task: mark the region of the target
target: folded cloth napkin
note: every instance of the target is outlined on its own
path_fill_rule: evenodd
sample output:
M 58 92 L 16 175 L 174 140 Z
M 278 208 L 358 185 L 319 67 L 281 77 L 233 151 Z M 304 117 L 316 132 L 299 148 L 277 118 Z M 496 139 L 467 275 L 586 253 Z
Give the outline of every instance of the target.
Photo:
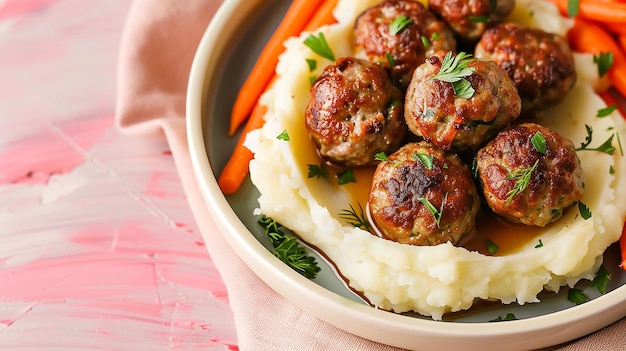
M 222 0 L 135 0 L 130 9 L 121 43 L 118 69 L 117 124 L 122 131 L 137 135 L 165 137 L 169 144 L 192 211 L 206 240 L 206 246 L 228 289 L 230 303 L 236 324 L 239 348 L 246 350 L 399 350 L 361 338 L 334 327 L 301 310 L 277 294 L 255 275 L 231 249 L 216 228 L 205 205 L 194 177 L 186 138 L 185 121 L 185 101 L 188 76 L 196 48 L 206 27 L 220 5 Z M 550 350 L 626 350 L 626 319 L 591 335 L 566 345 L 550 348 Z

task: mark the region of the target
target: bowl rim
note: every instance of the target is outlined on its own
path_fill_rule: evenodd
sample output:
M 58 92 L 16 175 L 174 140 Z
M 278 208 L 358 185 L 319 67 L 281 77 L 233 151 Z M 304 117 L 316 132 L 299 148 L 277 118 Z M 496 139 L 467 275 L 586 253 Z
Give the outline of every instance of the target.
M 269 253 L 240 220 L 221 191 L 214 175 L 205 144 L 204 109 L 207 104 L 208 77 L 215 74 L 220 64 L 220 57 L 228 45 L 228 39 L 234 35 L 238 26 L 264 0 L 224 0 L 202 37 L 191 67 L 187 90 L 186 111 L 188 144 L 194 173 L 204 200 L 221 234 L 235 252 L 255 274 L 275 291 L 293 304 L 320 319 L 340 329 L 370 340 L 398 347 L 408 348 L 432 345 L 444 350 L 462 346 L 467 349 L 477 347 L 481 350 L 498 349 L 504 345 L 513 349 L 523 349 L 545 347 L 569 341 L 600 329 L 624 317 L 623 312 L 626 307 L 626 284 L 606 294 L 583 304 L 541 316 L 499 323 L 452 323 L 420 319 L 384 311 L 344 298 L 304 277 L 291 269 Z

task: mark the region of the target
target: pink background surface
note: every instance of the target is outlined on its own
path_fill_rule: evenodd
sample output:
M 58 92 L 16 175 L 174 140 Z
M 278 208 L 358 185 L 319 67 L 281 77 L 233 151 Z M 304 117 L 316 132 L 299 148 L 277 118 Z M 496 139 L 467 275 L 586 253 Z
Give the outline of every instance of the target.
M 0 350 L 65 350 L 72 349 L 107 350 L 167 350 L 176 349 L 237 350 L 234 324 L 223 283 L 211 261 L 190 211 L 167 144 L 161 140 L 148 140 L 119 134 L 114 125 L 115 92 L 118 46 L 130 0 L 87 1 L 83 0 L 0 0 L 0 243 Z

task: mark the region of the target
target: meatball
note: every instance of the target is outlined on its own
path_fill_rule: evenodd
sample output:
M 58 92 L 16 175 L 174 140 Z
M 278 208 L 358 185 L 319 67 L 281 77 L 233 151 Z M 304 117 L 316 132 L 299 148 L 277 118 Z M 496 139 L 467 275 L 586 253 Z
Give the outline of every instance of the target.
M 364 58 L 381 65 L 388 71 L 393 82 L 404 90 L 408 85 L 414 69 L 437 50 L 452 50 L 457 46 L 452 30 L 419 2 L 411 0 L 387 0 L 365 11 L 355 21 L 355 49 L 357 57 Z
M 522 110 L 535 112 L 561 102 L 573 86 L 577 77 L 573 55 L 566 39 L 558 34 L 549 33 L 539 29 L 526 27 L 511 23 L 503 23 L 487 30 L 483 35 L 475 48 L 475 56 L 496 62 L 496 64 L 505 70 L 515 83 L 522 100 Z
M 429 0 L 429 9 L 445 21 L 450 26 L 457 36 L 468 41 L 474 41 L 478 40 L 488 27 L 495 24 L 503 22 L 507 16 L 511 13 L 515 6 L 515 0 Z
M 538 226 L 545 226 L 561 217 L 564 209 L 581 199 L 584 188 L 584 173 L 572 142 L 556 132 L 535 123 L 525 123 L 510 127 L 500 132 L 496 137 L 477 153 L 476 159 L 477 173 L 488 205 L 496 213 L 512 222 Z
M 403 96 L 399 89 L 392 84 L 385 70 L 376 64 L 356 58 L 339 58 L 335 64 L 327 66 L 311 87 L 311 98 L 305 110 L 305 125 L 321 155 L 333 163 L 346 166 L 360 166 L 373 163 L 376 154 L 380 152 L 393 152 L 399 147 L 407 131 L 403 115 Z
M 441 148 L 459 152 L 467 150 L 476 150 L 503 128 L 519 116 L 521 109 L 521 101 L 514 83 L 503 70 L 491 62 L 476 59 L 469 55 L 465 59 L 456 61 L 458 69 L 466 65 L 468 75 L 463 78 L 473 91 L 460 92 L 457 83 L 452 83 L 442 80 L 442 67 L 452 62 L 457 55 L 451 52 L 439 51 L 429 58 L 416 69 L 406 94 L 405 105 L 405 118 L 410 131 Z
M 384 238 L 405 244 L 422 245 L 435 245 L 447 242 L 458 244 L 474 230 L 475 217 L 480 207 L 480 199 L 469 170 L 456 154 L 449 154 L 427 142 L 421 141 L 406 144 L 379 164 L 375 172 L 367 206 L 369 215 L 373 225 Z

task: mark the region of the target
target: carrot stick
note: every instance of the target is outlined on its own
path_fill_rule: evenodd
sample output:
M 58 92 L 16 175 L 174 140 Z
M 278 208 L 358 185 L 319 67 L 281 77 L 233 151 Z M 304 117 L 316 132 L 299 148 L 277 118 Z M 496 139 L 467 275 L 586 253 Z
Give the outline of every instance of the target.
M 318 9 L 317 11 L 306 26 L 304 30 L 307 31 L 313 31 L 325 25 L 331 24 L 336 22 L 334 15 L 334 8 L 337 6 L 338 0 L 326 0 Z
M 597 22 L 608 31 L 616 35 L 626 35 L 626 23 L 610 22 Z
M 624 223 L 624 228 L 622 228 L 622 236 L 619 237 L 619 249 L 622 255 L 622 261 L 619 266 L 624 270 L 626 271 L 626 223 Z
M 580 0 L 579 5 L 579 15 L 587 19 L 605 22 L 622 22 L 626 21 L 626 4 L 619 2 L 599 2 L 596 0 Z M 548 0 L 553 3 L 556 4 L 562 14 L 567 15 L 568 0 Z
M 248 117 L 256 102 L 260 96 L 265 90 L 267 85 L 275 71 L 279 56 L 284 50 L 283 44 L 286 39 L 293 36 L 299 35 L 324 0 L 293 0 L 283 19 L 261 53 L 249 76 L 242 86 L 236 99 L 231 114 L 231 118 L 229 131 L 229 135 L 234 135 L 237 129 Z
M 576 51 L 590 53 L 596 55 L 609 52 L 613 52 L 613 64 L 607 73 L 614 87 L 624 96 L 626 96 L 626 55 L 615 39 L 599 25 L 581 18 L 580 16 L 576 16 L 573 21 L 573 25 L 568 33 L 568 39 L 572 48 Z
M 261 128 L 264 123 L 264 116 L 267 111 L 267 107 L 257 102 L 235 147 L 229 160 L 222 171 L 218 180 L 220 188 L 224 194 L 232 194 L 240 187 L 249 170 L 249 164 L 253 157 L 253 153 L 248 148 L 243 145 L 247 134 L 253 130 Z

